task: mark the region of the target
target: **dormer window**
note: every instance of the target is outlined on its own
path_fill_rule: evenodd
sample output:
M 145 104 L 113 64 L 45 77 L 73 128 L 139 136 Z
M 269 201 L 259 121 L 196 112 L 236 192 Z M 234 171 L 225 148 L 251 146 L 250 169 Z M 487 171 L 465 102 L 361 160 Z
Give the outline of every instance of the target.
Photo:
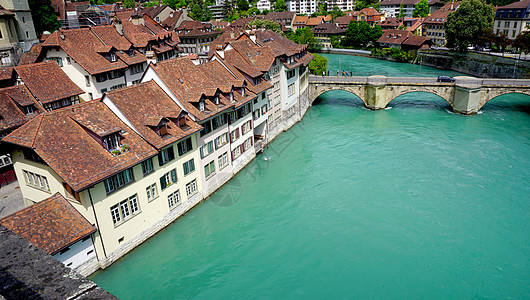
M 169 134 L 168 131 L 167 127 L 167 123 L 165 121 L 161 121 L 157 128 L 157 133 L 158 131 L 159 136 L 163 137 Z
M 103 146 L 109 151 L 110 151 L 122 148 L 121 147 L 120 142 L 120 137 L 118 133 L 116 133 L 107 136 L 103 138 Z
M 234 101 L 234 95 L 233 91 L 230 91 L 229 98 L 231 103 L 232 102 Z
M 29 106 L 24 106 L 23 109 L 24 109 L 24 113 L 25 115 L 29 115 L 35 113 L 35 107 L 32 105 L 27 105 Z
M 186 118 L 183 116 L 184 117 L 180 117 L 178 120 L 178 124 L 181 129 L 184 128 L 188 127 L 186 122 Z
M 241 95 L 244 96 L 245 92 L 245 83 L 244 83 L 241 89 Z
M 215 95 L 214 99 L 214 103 L 217 105 L 221 104 L 220 103 L 220 98 L 218 94 L 216 95 Z
M 117 61 L 117 57 L 115 53 L 113 52 L 111 52 L 110 55 L 110 60 L 111 62 L 115 62 Z
M 205 109 L 205 104 L 204 99 L 201 99 L 199 102 L 199 109 L 200 111 L 204 111 Z
M 128 54 L 131 58 L 132 57 L 135 56 L 135 52 L 134 49 L 129 49 Z

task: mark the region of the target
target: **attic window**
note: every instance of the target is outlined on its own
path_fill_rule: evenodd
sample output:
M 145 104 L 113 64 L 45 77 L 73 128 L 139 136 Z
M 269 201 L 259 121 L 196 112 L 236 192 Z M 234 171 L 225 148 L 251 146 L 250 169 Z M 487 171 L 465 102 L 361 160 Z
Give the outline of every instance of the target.
M 180 77 L 178 80 L 182 85 L 184 83 L 182 79 Z
M 35 107 L 32 105 L 27 105 L 29 106 L 24 106 L 23 109 L 24 109 L 24 113 L 25 115 L 29 115 L 35 113 Z
M 232 102 L 234 101 L 234 95 L 233 91 L 230 91 L 229 98 L 231 103 Z
M 113 53 L 110 53 L 110 60 L 111 62 L 115 62 L 117 61 L 117 57 L 115 53 L 111 52 Z
M 184 128 L 188 127 L 186 122 L 186 118 L 183 116 L 178 119 L 178 124 L 180 128 Z
M 103 146 L 109 151 L 110 151 L 122 148 L 121 147 L 120 142 L 120 137 L 118 133 L 116 133 L 107 136 L 102 139 L 103 141 Z
M 214 102 L 217 106 L 218 105 L 221 103 L 219 102 L 220 98 L 218 94 L 217 95 L 216 94 L 214 98 Z
M 163 137 L 169 134 L 168 131 L 167 127 L 167 123 L 164 121 L 163 121 L 158 125 L 157 129 L 159 136 Z
M 199 102 L 199 109 L 200 111 L 204 111 L 205 109 L 205 104 L 204 99 L 201 99 Z
M 135 55 L 134 49 L 129 49 L 128 55 L 132 57 L 132 56 L 136 56 Z

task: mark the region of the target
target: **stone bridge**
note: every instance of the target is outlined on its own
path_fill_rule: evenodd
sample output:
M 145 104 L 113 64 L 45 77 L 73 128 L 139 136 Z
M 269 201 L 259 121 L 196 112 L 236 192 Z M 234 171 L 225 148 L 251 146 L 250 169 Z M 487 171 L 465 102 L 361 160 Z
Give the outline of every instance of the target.
M 324 77 L 310 75 L 309 80 L 309 99 L 311 104 L 323 93 L 333 90 L 344 90 L 352 93 L 361 99 L 368 108 L 376 110 L 385 108 L 389 102 L 402 95 L 412 92 L 428 92 L 439 96 L 448 102 L 456 113 L 471 114 L 477 113 L 482 106 L 495 97 L 506 94 L 515 93 L 530 95 L 530 80 L 518 79 L 488 79 L 465 77 L 455 77 L 455 82 L 437 82 L 437 78 L 425 77 L 388 77 L 379 75 L 364 77 L 359 76 L 351 77 L 330 76 Z

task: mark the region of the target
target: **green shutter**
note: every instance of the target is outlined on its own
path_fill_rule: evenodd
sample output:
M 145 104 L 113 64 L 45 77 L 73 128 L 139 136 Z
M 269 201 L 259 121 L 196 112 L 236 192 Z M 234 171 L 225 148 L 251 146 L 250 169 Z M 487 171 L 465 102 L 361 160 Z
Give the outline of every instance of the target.
M 171 170 L 171 178 L 173 183 L 176 183 L 177 181 L 177 176 L 176 169 L 172 169 L 174 170 Z
M 189 166 L 190 172 L 195 170 L 194 163 L 194 159 L 191 159 L 189 162 Z
M 168 154 L 168 161 L 170 161 L 174 159 L 175 157 L 173 146 L 169 146 L 171 147 L 167 148 Z
M 160 179 L 161 189 L 163 190 L 165 189 L 167 184 L 165 178 L 165 176 L 162 176 Z
M 185 175 L 189 173 L 189 169 L 188 162 L 187 162 L 183 164 L 184 173 Z

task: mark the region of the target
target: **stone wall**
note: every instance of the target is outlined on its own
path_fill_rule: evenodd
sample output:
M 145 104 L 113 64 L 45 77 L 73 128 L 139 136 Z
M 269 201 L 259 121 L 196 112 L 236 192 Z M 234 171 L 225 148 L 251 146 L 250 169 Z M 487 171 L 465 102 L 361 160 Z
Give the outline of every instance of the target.
M 504 57 L 472 52 L 461 54 L 444 50 L 420 50 L 414 63 L 446 70 L 451 70 L 477 77 L 486 78 L 510 78 L 523 79 L 530 78 L 530 61 L 521 60 L 514 58 Z

